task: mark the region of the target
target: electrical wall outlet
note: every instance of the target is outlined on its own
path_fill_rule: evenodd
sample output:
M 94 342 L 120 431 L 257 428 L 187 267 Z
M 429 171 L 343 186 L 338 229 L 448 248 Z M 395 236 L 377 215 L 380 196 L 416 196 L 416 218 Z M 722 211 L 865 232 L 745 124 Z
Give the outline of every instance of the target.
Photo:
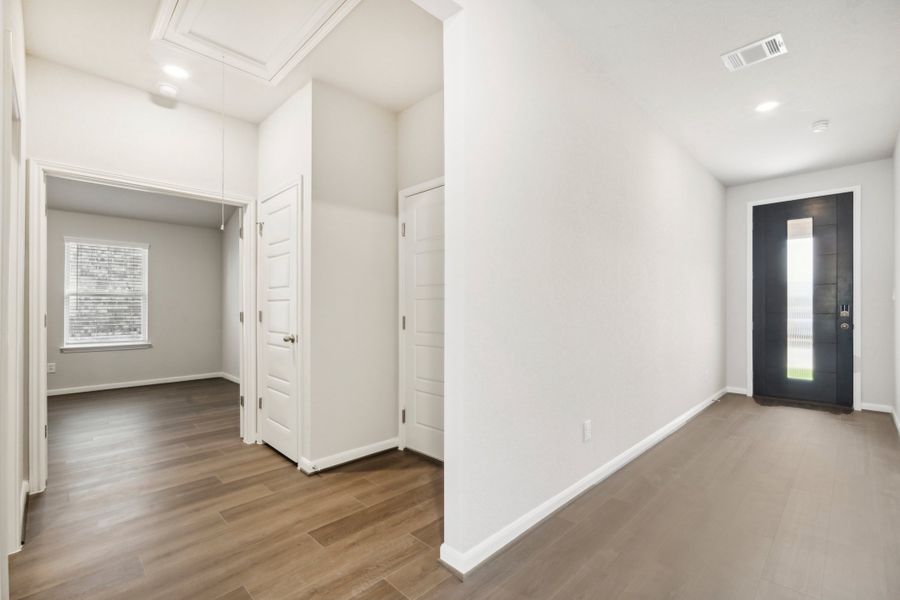
M 585 420 L 583 423 L 583 442 L 586 443 L 590 441 L 592 437 L 592 420 Z
M 56 373 L 56 363 L 48 363 L 47 368 L 47 373 L 50 374 Z

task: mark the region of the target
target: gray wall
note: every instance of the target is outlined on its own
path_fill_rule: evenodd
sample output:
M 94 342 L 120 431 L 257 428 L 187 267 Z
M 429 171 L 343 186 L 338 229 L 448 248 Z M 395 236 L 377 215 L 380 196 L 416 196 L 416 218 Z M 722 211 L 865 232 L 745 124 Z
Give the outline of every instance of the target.
M 57 364 L 57 373 L 48 375 L 48 390 L 218 372 L 222 371 L 222 233 L 215 229 L 48 210 L 48 362 Z M 149 337 L 153 347 L 148 349 L 95 352 L 63 353 L 59 350 L 63 343 L 63 316 L 64 236 L 75 236 L 111 240 L 149 243 Z

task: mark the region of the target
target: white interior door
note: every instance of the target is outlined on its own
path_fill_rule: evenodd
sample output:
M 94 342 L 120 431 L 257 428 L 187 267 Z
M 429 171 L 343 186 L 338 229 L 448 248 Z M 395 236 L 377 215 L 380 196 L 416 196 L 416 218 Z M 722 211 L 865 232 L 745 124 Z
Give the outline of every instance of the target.
M 440 186 L 426 191 L 405 197 L 401 232 L 402 274 L 402 310 L 406 325 L 402 332 L 402 400 L 405 411 L 405 435 L 407 447 L 443 461 L 444 411 L 444 187 Z
M 261 440 L 296 462 L 299 457 L 299 430 L 300 350 L 298 326 L 299 235 L 300 229 L 298 187 L 294 186 L 262 202 L 260 209 L 258 235 L 260 306 L 259 325 L 260 394 Z

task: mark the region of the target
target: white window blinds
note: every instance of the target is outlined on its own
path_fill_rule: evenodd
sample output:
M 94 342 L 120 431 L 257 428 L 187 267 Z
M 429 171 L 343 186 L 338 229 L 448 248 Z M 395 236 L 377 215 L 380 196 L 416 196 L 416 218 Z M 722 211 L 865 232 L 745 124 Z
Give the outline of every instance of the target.
M 66 237 L 65 242 L 65 346 L 148 343 L 147 314 L 148 294 L 147 285 L 148 257 L 149 246 L 145 244 L 92 240 Z

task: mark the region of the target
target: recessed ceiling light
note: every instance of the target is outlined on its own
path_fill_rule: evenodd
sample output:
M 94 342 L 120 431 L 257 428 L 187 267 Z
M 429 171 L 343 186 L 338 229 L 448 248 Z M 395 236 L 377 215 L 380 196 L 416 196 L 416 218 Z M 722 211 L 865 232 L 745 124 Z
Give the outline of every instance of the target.
M 826 119 L 822 120 L 819 120 L 812 123 L 811 128 L 814 133 L 820 133 L 824 132 L 828 130 L 830 126 L 830 121 Z
M 171 64 L 163 66 L 163 71 L 168 75 L 175 78 L 180 79 L 186 79 L 190 77 L 190 73 L 185 69 L 179 66 Z
M 163 82 L 158 84 L 158 90 L 160 94 L 165 97 L 172 98 L 176 97 L 178 92 L 178 88 L 174 85 L 170 83 Z
M 769 112 L 773 110 L 778 107 L 780 103 L 776 101 L 766 101 L 756 106 L 755 110 L 758 112 Z

